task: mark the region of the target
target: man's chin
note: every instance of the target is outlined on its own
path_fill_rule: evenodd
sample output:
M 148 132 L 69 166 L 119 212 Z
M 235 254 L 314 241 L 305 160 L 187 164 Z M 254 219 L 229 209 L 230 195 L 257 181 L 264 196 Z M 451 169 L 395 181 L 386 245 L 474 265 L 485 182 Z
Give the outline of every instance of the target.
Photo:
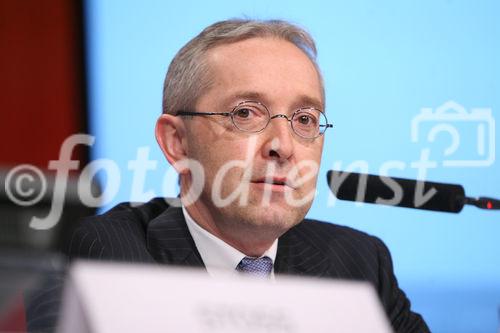
M 304 216 L 310 208 L 312 204 L 312 200 L 306 200 L 302 198 L 297 198 L 296 192 L 289 190 L 291 191 L 276 192 L 272 192 L 267 194 L 257 196 L 254 201 L 251 201 L 251 205 L 252 204 L 259 209 L 265 211 L 276 211 L 278 215 L 296 214 L 299 215 L 303 212 Z
M 307 211 L 307 207 L 302 207 L 298 208 L 276 203 L 275 204 L 265 205 L 250 205 L 241 211 L 242 218 L 255 227 L 263 229 L 271 229 L 277 232 L 282 233 L 286 231 L 297 224 L 302 221 Z

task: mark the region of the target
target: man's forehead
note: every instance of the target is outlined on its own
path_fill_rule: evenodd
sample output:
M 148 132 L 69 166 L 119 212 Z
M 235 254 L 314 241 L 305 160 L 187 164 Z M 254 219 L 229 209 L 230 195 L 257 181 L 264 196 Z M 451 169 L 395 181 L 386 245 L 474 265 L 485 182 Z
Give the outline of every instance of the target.
M 322 88 L 321 77 L 316 66 L 306 53 L 291 42 L 282 39 L 269 37 L 263 38 L 259 37 L 217 46 L 207 52 L 207 73 L 215 88 L 220 85 L 224 87 L 224 102 L 241 99 L 254 100 L 265 102 L 272 92 L 267 88 L 271 87 L 277 76 L 288 76 L 287 86 L 293 86 L 300 89 L 292 96 L 297 104 L 310 106 L 320 109 L 324 109 L 324 98 Z M 283 85 L 283 81 L 276 80 L 277 84 Z M 232 85 L 224 85 L 228 80 Z M 302 87 L 298 82 L 303 83 Z
M 296 45 L 289 41 L 282 38 L 274 37 L 253 37 L 237 41 L 220 44 L 209 49 L 206 54 L 209 60 L 216 61 L 218 60 L 225 61 L 229 60 L 228 56 L 232 58 L 235 54 L 239 54 L 240 56 L 255 55 L 270 52 L 274 53 L 287 52 L 292 52 L 299 55 L 310 62 L 314 66 L 313 62 L 307 53 Z

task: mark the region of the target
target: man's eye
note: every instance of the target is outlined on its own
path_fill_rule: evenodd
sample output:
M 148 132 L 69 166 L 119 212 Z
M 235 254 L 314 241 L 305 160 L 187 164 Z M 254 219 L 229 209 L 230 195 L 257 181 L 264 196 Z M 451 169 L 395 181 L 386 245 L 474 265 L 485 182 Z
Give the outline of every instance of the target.
M 299 116 L 298 120 L 301 125 L 313 125 L 314 119 L 309 115 L 304 114 Z
M 251 109 L 247 108 L 243 108 L 236 110 L 235 115 L 235 116 L 239 118 L 244 119 L 251 117 L 252 117 L 254 112 Z

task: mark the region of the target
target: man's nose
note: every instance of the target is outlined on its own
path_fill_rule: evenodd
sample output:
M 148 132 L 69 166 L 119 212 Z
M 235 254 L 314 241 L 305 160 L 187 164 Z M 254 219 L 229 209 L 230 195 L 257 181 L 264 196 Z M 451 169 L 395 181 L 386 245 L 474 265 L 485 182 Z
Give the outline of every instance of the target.
M 275 159 L 279 161 L 283 161 L 289 159 L 293 154 L 294 146 L 292 129 L 288 120 L 285 115 L 276 115 L 270 118 L 272 119 L 264 132 L 266 136 L 266 142 L 263 150 L 264 158 L 271 159 Z

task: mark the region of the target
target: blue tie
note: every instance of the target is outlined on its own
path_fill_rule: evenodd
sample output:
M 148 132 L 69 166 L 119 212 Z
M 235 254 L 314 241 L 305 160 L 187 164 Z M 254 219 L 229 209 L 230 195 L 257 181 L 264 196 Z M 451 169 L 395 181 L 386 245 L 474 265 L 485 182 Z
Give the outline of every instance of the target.
M 269 278 L 271 274 L 273 266 L 272 259 L 266 256 L 264 257 L 258 258 L 244 257 L 240 262 L 236 268 L 236 270 L 242 273 L 254 276 L 265 277 Z

